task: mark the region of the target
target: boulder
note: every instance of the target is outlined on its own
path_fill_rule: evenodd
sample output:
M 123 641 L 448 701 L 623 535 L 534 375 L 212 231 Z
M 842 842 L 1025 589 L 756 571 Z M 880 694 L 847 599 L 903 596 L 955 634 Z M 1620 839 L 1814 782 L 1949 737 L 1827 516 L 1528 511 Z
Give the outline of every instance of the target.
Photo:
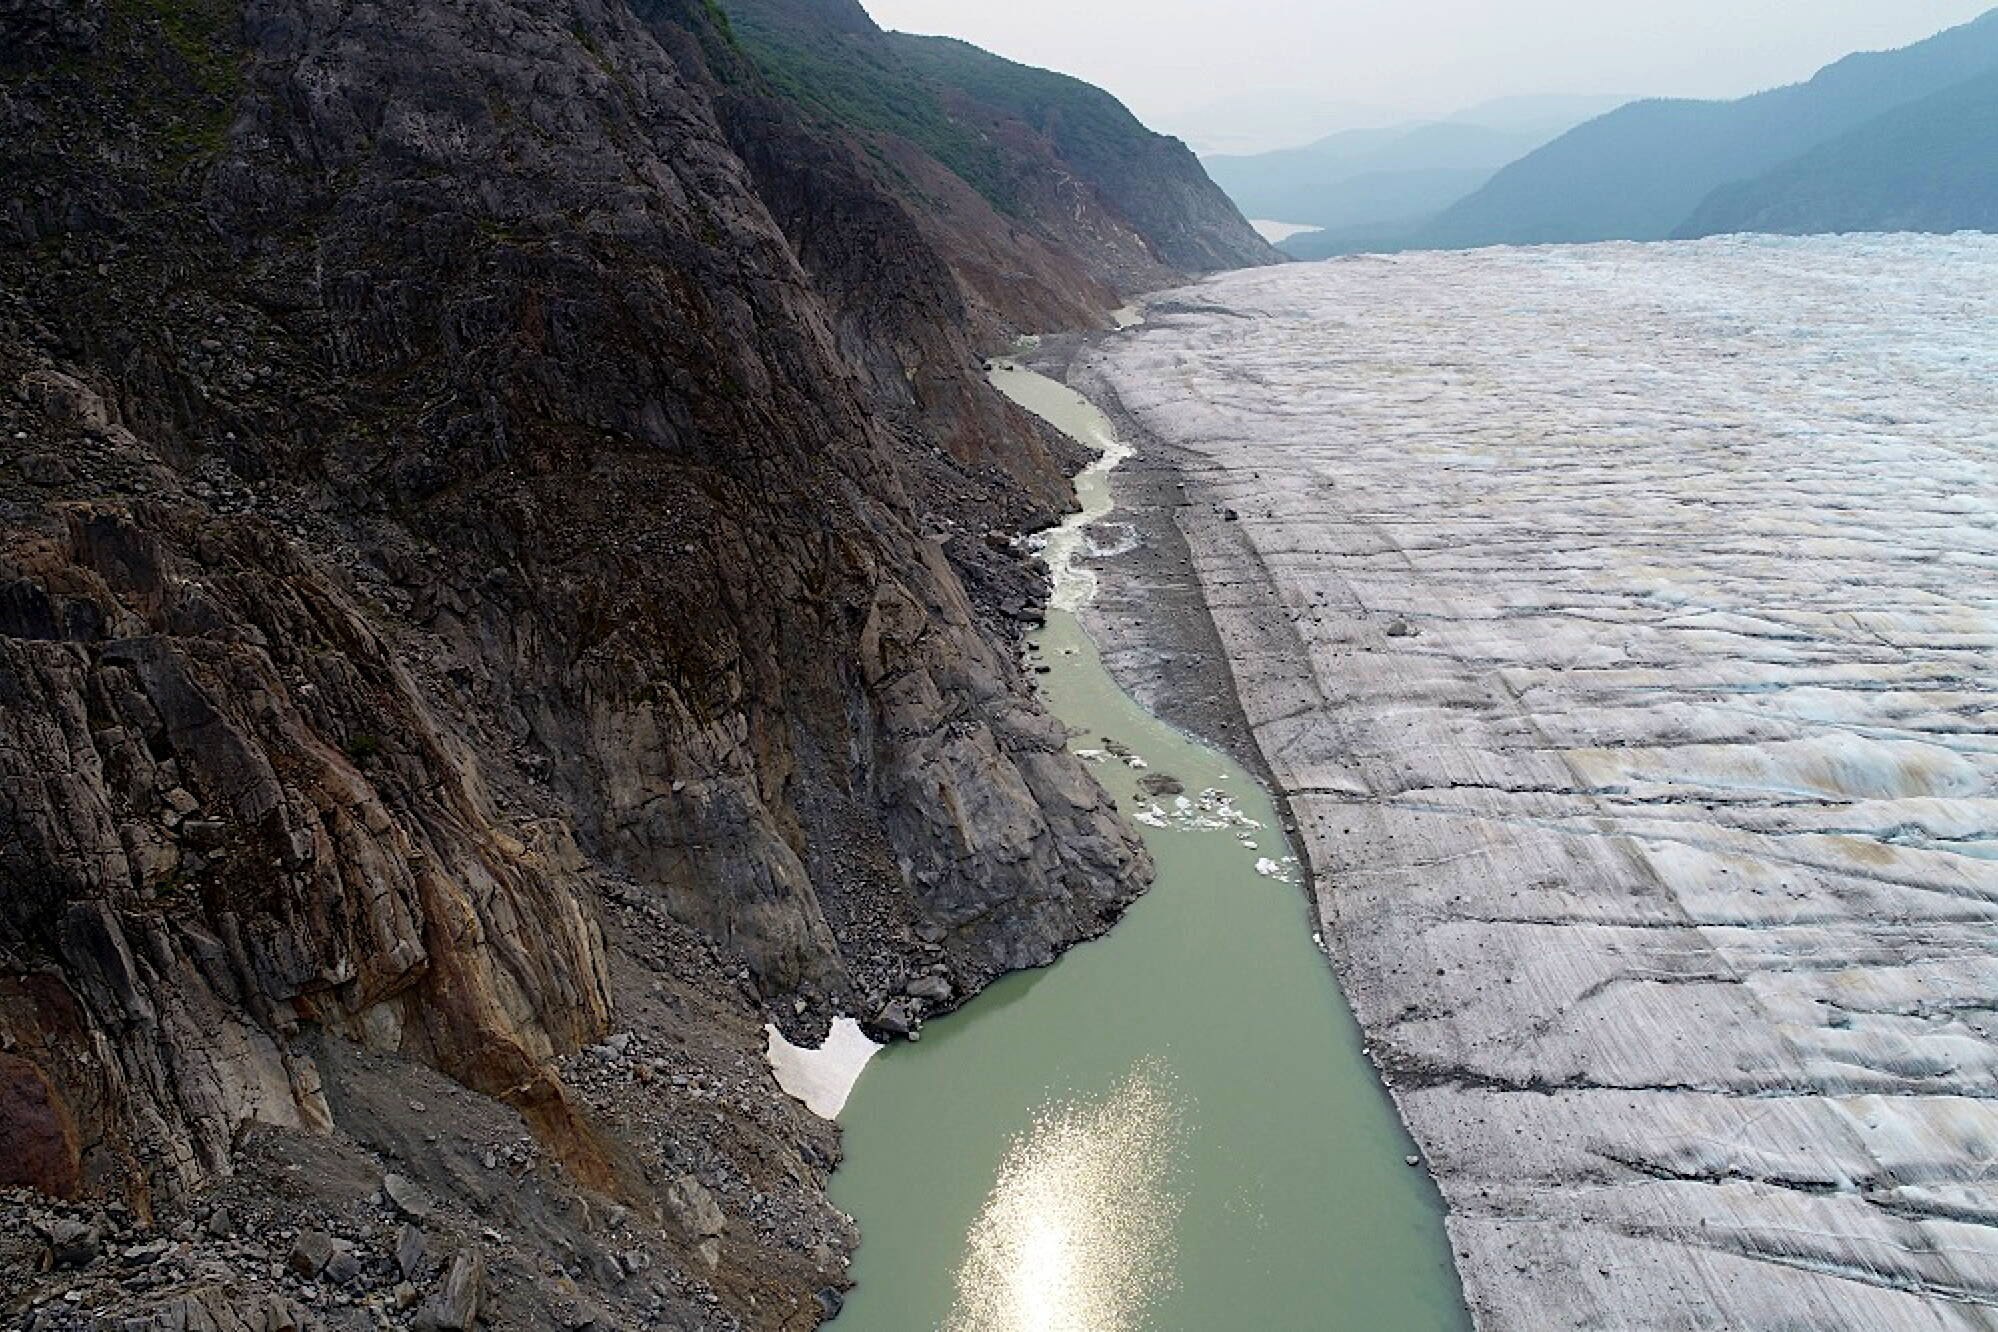
M 56 1267 L 84 1267 L 97 1259 L 102 1251 L 102 1235 L 96 1227 L 73 1219 L 66 1218 L 55 1222 L 47 1231 L 47 1240 L 51 1263 Z
M 336 1285 L 349 1285 L 359 1279 L 363 1270 L 361 1262 L 352 1252 L 340 1251 L 335 1253 L 325 1267 L 322 1275 L 326 1281 Z
M 874 1026 L 890 1036 L 907 1036 L 913 1032 L 917 1024 L 917 1014 L 913 1004 L 908 998 L 897 998 L 887 1002 L 874 1019 Z
M 725 1214 L 713 1193 L 695 1177 L 688 1174 L 675 1180 L 666 1190 L 666 1205 L 675 1222 L 689 1235 L 702 1239 L 716 1237 L 724 1233 L 726 1222 Z
M 470 1332 L 476 1323 L 484 1292 L 485 1270 L 482 1257 L 475 1251 L 463 1251 L 456 1256 L 442 1282 L 418 1312 L 411 1325 L 418 1332 Z
M 427 1221 L 436 1211 L 435 1202 L 422 1188 L 404 1176 L 391 1172 L 382 1178 L 382 1194 L 392 1208 L 400 1215 L 410 1221 Z
M 404 1224 L 398 1235 L 395 1251 L 395 1257 L 398 1268 L 405 1280 L 414 1280 L 422 1268 L 426 1254 L 427 1242 L 424 1232 L 413 1224 Z
M 321 1231 L 307 1229 L 298 1236 L 286 1262 L 291 1271 L 304 1279 L 314 1279 L 322 1273 L 339 1251 L 331 1237 Z

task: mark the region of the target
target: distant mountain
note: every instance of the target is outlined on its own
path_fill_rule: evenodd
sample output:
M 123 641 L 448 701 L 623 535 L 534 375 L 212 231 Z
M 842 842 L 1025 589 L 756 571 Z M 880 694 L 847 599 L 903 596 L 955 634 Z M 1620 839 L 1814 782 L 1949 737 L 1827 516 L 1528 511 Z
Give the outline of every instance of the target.
M 1239 157 L 1217 156 L 1204 159 L 1209 174 L 1249 216 L 1334 229 L 1414 225 L 1478 189 L 1499 169 L 1585 119 L 1621 102 L 1610 98 L 1535 97 L 1492 102 L 1440 120 L 1336 133 L 1303 148 Z
M 1630 95 L 1530 94 L 1510 96 L 1480 103 L 1446 117 L 1449 121 L 1481 125 L 1496 129 L 1509 129 L 1544 133 L 1550 137 L 1639 99 Z
M 1998 68 L 1998 10 L 1901 51 L 1855 55 L 1828 67 L 1809 82 L 1730 102 L 1654 100 L 1636 103 L 1580 126 L 1500 172 L 1483 188 L 1448 211 L 1416 239 L 1426 247 L 1446 247 L 1670 238 L 1714 191 L 1731 182 L 1754 179 L 1890 112 Z
M 1419 118 L 1411 110 L 1335 100 L 1307 90 L 1274 88 L 1234 94 L 1173 115 L 1152 118 L 1154 125 L 1187 141 L 1203 158 L 1213 155 L 1248 155 L 1300 146 L 1341 130 L 1390 126 Z
M 1497 169 L 1543 143 L 1546 136 L 1453 123 L 1435 123 L 1411 127 L 1345 131 L 1303 148 L 1244 157 L 1212 157 L 1204 162 L 1209 174 L 1247 216 L 1331 228 L 1423 216 L 1441 210 L 1483 184 Z
M 1724 186 L 1710 195 L 1678 234 L 1689 238 L 1744 231 L 1802 234 L 1825 232 L 1998 230 L 1998 71 L 1891 112 L 1756 179 Z

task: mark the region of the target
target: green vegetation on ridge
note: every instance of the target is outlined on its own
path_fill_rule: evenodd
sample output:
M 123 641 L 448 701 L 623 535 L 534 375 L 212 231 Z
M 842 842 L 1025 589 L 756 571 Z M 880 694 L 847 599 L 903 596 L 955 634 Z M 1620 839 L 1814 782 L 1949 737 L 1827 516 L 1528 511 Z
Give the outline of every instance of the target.
M 1005 213 L 1014 209 L 1002 156 L 977 128 L 951 115 L 935 82 L 906 64 L 878 32 L 865 32 L 835 21 L 817 6 L 776 1 L 729 0 L 724 12 L 744 48 L 778 94 L 833 125 L 902 137 L 931 155 Z
M 978 103 L 1019 120 L 1046 135 L 1069 159 L 1086 166 L 1128 151 L 1134 139 L 1157 138 L 1114 96 L 1078 79 L 1006 60 L 960 40 L 890 33 L 888 41 L 912 70 L 935 84 L 954 89 Z
M 1277 259 L 1181 141 L 1149 130 L 1117 98 L 1079 79 L 1010 61 L 958 40 L 881 31 L 856 0 L 721 0 L 747 53 L 771 88 L 819 123 L 851 134 L 865 150 L 887 159 L 892 138 L 916 149 L 970 186 L 1023 231 L 1068 249 L 1119 288 L 1161 280 L 1173 272 L 1209 272 Z

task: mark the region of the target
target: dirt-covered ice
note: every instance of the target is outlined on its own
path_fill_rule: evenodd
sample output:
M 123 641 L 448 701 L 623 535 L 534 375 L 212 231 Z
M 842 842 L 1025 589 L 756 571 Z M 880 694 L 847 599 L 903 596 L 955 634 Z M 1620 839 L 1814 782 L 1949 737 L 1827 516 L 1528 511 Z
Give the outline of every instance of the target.
M 1998 237 L 1732 240 L 1364 259 L 1234 274 L 1150 303 L 1146 328 L 1104 342 L 1079 370 L 1178 458 L 1191 488 L 1180 516 L 1258 743 L 1302 826 L 1328 940 L 1361 1020 L 1446 1194 L 1470 1301 L 1485 1328 L 1998 1329 L 1998 328 Z

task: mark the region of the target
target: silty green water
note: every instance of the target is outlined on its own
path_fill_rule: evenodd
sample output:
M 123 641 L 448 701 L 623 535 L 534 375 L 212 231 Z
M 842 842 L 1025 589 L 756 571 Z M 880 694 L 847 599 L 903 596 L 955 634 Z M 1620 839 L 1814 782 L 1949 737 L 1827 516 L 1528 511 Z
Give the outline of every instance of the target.
M 1108 789 L 1139 822 L 1159 871 L 1155 887 L 1105 939 L 1076 949 L 1050 970 L 1007 978 L 957 1014 L 926 1024 L 919 1044 L 896 1044 L 868 1065 L 842 1115 L 847 1159 L 833 1180 L 833 1199 L 861 1223 L 864 1239 L 839 1332 L 1436 1332 L 1468 1327 L 1433 1187 L 1403 1159 L 1413 1150 L 1360 1048 L 1360 1037 L 1313 937 L 1309 912 L 1269 797 L 1243 769 L 1148 715 L 1114 685 L 1072 611 L 1092 593 L 1093 579 L 1070 563 L 1085 526 L 1111 509 L 1106 465 L 1078 478 L 1083 513 L 1049 540 L 1057 593 L 1039 644 L 1046 698 Z M 1003 365 L 993 381 L 1020 402 L 1116 462 L 1121 455 L 1101 414 L 1064 385 Z M 1163 774 L 1183 782 L 1184 796 L 1145 794 L 1140 779 Z

